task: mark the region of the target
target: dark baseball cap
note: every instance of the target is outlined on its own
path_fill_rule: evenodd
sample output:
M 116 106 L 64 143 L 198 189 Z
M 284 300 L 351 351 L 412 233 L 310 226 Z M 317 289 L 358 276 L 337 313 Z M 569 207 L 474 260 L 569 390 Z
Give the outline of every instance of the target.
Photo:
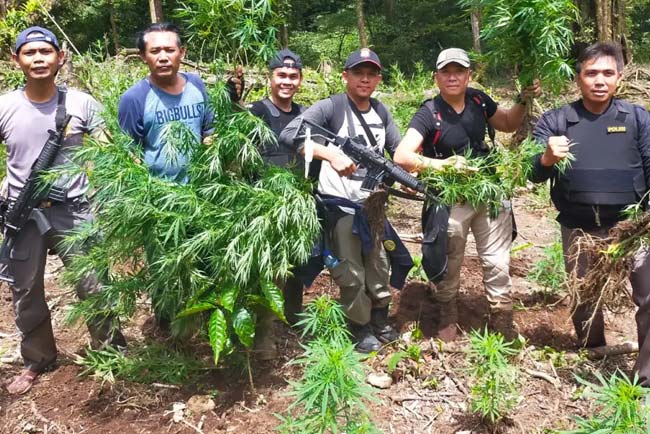
M 17 36 L 14 51 L 17 55 L 22 46 L 28 43 L 44 41 L 50 44 L 59 52 L 60 49 L 57 37 L 50 30 L 37 26 L 33 26 L 24 30 Z
M 380 60 L 377 54 L 368 48 L 363 48 L 350 54 L 347 59 L 345 63 L 344 68 L 346 70 L 353 68 L 363 63 L 370 63 L 374 65 L 381 70 L 382 68 Z
M 296 68 L 302 71 L 302 62 L 300 56 L 299 56 L 288 49 L 281 49 L 283 50 L 277 51 L 273 58 L 269 62 L 269 69 L 272 70 L 283 67 Z

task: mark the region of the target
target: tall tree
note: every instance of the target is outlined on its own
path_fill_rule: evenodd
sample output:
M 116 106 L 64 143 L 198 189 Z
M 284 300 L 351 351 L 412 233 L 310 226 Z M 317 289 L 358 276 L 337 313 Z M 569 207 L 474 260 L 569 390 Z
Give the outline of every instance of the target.
M 151 20 L 152 23 L 157 23 L 163 21 L 162 1 L 160 0 L 149 0 L 149 4 Z
M 357 26 L 359 35 L 359 39 L 360 47 L 368 47 L 368 40 L 367 36 L 365 18 L 363 8 L 363 0 L 356 0 L 356 4 Z

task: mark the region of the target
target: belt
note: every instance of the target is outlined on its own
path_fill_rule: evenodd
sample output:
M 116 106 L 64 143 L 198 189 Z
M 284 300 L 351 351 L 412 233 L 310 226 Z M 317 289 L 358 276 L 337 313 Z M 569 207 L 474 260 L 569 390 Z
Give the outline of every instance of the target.
M 82 196 L 78 196 L 74 198 L 68 199 L 64 201 L 59 201 L 48 199 L 42 201 L 35 207 L 38 208 L 45 209 L 50 208 L 56 205 L 66 204 L 70 204 L 74 205 L 78 204 L 87 200 L 83 195 Z

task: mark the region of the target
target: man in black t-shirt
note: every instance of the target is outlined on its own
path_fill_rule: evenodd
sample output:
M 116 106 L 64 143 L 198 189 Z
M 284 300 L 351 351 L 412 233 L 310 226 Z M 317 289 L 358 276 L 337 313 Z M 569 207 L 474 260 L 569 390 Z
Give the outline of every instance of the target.
M 437 58 L 435 79 L 440 91 L 439 95 L 423 104 L 412 120 L 407 131 L 395 154 L 395 162 L 410 171 L 419 171 L 425 167 L 439 169 L 451 165 L 462 171 L 466 166 L 466 159 L 462 156 L 469 148 L 474 156 L 486 155 L 489 149 L 485 142 L 485 130 L 492 128 L 506 132 L 513 132 L 521 123 L 525 113 L 524 99 L 520 97 L 515 105 L 507 110 L 500 107 L 486 93 L 468 87 L 471 75 L 469 57 L 463 49 L 451 48 L 442 51 Z M 512 319 L 511 281 L 509 274 L 510 247 L 512 240 L 512 219 L 510 203 L 505 201 L 497 217 L 491 217 L 486 205 L 474 208 L 467 203 L 453 204 L 450 209 L 447 252 L 447 274 L 434 288 L 434 297 L 440 310 L 438 329 L 438 337 L 445 341 L 451 341 L 457 338 L 457 313 L 456 298 L 460 284 L 460 274 L 468 232 L 472 229 L 483 271 L 483 280 L 490 305 L 490 326 L 510 339 L 515 337 Z M 525 95 L 540 95 L 539 83 L 524 90 Z

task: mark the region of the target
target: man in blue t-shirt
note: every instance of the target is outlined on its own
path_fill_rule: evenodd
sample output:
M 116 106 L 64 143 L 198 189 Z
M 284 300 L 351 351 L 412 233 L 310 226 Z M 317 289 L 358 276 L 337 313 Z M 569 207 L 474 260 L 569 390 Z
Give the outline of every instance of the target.
M 169 158 L 166 142 L 165 132 L 170 123 L 176 121 L 185 125 L 195 136 L 198 140 L 202 140 L 212 132 L 213 115 L 207 105 L 208 100 L 205 84 L 197 75 L 178 71 L 186 49 L 182 46 L 178 27 L 169 23 L 154 23 L 138 35 L 137 44 L 142 59 L 149 66 L 150 74 L 126 91 L 120 100 L 118 115 L 120 127 L 144 148 L 144 163 L 149 167 L 152 174 L 178 182 L 187 182 L 186 166 L 190 155 L 182 155 Z

